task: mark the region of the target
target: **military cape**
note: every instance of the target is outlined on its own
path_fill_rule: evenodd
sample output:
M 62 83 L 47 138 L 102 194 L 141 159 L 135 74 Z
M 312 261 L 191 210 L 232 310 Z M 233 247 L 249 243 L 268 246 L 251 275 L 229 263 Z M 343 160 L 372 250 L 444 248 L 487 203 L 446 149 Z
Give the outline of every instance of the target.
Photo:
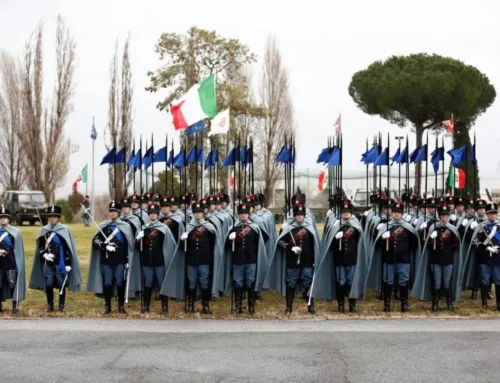
M 7 225 L 2 228 L 9 233 L 14 239 L 14 253 L 17 273 L 16 285 L 11 295 L 10 286 L 6 283 L 3 284 L 0 294 L 0 301 L 3 302 L 8 299 L 20 302 L 25 300 L 26 290 L 25 278 L 26 280 L 25 267 L 24 248 L 23 239 L 21 233 L 18 229 L 10 225 Z

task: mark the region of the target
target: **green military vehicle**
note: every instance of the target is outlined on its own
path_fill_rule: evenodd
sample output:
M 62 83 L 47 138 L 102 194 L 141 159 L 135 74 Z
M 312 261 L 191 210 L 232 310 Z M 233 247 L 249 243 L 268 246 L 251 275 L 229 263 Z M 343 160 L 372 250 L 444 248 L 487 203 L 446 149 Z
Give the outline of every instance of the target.
M 8 190 L 3 193 L 3 203 L 6 208 L 10 210 L 13 218 L 13 222 L 19 226 L 22 226 L 24 222 L 29 222 L 30 225 L 34 225 L 41 217 L 43 226 L 47 223 L 47 218 L 44 214 L 44 210 L 48 207 L 44 194 L 40 191 L 12 191 Z

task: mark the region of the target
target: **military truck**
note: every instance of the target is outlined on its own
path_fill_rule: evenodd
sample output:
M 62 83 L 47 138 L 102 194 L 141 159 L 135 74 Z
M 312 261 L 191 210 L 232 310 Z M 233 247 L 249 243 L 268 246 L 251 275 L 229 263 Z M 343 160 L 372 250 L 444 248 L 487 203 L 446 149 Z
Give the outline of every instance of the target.
M 40 191 L 12 191 L 8 190 L 3 193 L 3 202 L 6 208 L 10 210 L 13 218 L 13 222 L 19 226 L 22 226 L 24 222 L 29 222 L 30 225 L 34 225 L 38 221 L 40 221 L 40 216 L 44 226 L 47 222 L 47 218 L 43 212 L 48 207 L 44 194 Z

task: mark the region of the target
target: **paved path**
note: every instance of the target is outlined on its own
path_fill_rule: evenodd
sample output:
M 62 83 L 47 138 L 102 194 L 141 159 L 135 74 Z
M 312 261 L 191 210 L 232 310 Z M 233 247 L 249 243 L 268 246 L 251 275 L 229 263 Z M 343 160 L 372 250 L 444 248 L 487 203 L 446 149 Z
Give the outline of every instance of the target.
M 45 319 L 41 320 L 0 320 L 0 375 L 4 382 L 279 382 L 417 382 L 429 381 L 450 382 L 500 382 L 500 320 L 492 319 L 430 320 L 360 320 L 254 321 L 250 320 L 232 321 L 187 320 L 183 321 Z

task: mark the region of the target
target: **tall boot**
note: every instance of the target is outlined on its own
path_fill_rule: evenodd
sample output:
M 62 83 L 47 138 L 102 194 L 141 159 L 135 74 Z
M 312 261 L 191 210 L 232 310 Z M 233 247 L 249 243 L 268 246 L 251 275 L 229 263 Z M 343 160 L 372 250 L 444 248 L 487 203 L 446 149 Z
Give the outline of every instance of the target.
M 18 302 L 16 301 L 12 301 L 12 314 L 16 314 L 18 312 L 19 308 Z
M 390 312 L 391 310 L 391 300 L 393 285 L 388 284 L 386 283 L 384 287 L 384 295 L 383 293 L 384 301 L 384 312 Z
M 409 311 L 408 298 L 408 292 L 409 288 L 408 285 L 406 285 L 400 287 L 401 293 L 401 312 L 404 313 L 408 312 Z
M 187 300 L 188 300 L 187 305 L 187 313 L 194 313 L 194 308 L 196 297 L 196 289 L 188 289 Z
M 168 314 L 168 297 L 162 295 L 160 296 L 161 300 L 161 305 L 162 309 L 161 313 L 164 314 Z
M 432 292 L 432 312 L 436 313 L 437 312 L 438 312 L 439 297 L 437 292 L 436 289 L 433 289 Z
M 471 292 L 471 296 L 470 299 L 473 300 L 477 300 L 478 290 L 477 288 L 472 288 Z
M 54 310 L 54 290 L 52 286 L 47 286 L 46 289 L 47 307 L 46 313 L 47 312 L 53 312 Z
M 344 299 L 345 301 L 344 291 L 344 287 L 337 283 L 336 286 L 337 292 L 338 312 L 340 313 L 344 313 L 345 311 L 345 304 Z
M 452 301 L 452 293 L 451 288 L 445 288 L 444 291 L 448 310 L 453 312 L 454 310 L 453 304 Z
M 308 313 L 313 314 L 315 314 L 315 311 L 314 298 L 311 298 L 310 300 L 310 304 L 308 304 Z M 309 297 L 307 300 L 307 303 L 309 303 Z
M 126 314 L 125 307 L 125 293 L 126 285 L 125 285 L 118 287 L 118 310 L 119 314 Z
M 349 298 L 349 312 L 351 313 L 355 313 L 356 311 L 356 306 L 357 300 L 353 298 Z
M 500 285 L 495 285 L 495 291 L 496 299 L 497 311 L 500 311 Z
M 253 288 L 249 288 L 251 289 L 248 289 L 248 310 L 250 314 L 254 314 L 255 312 L 255 307 L 257 291 L 256 293 Z
M 399 285 L 397 283 L 394 287 L 394 300 L 401 300 L 401 290 Z
M 211 297 L 211 293 L 210 289 L 202 289 L 202 312 L 203 314 L 212 315 L 212 313 L 210 310 L 209 306 L 209 302 Z
M 290 314 L 292 313 L 292 309 L 295 292 L 295 288 L 286 287 L 286 307 L 285 314 Z
M 243 288 L 238 287 L 234 287 L 235 301 L 236 314 L 242 314 L 243 312 L 242 308 L 243 292 Z
M 150 311 L 150 305 L 152 293 L 152 288 L 150 287 L 146 287 L 145 285 L 144 290 L 143 296 L 144 302 L 143 313 L 149 313 Z
M 481 293 L 482 307 L 483 309 L 487 309 L 488 307 L 488 295 L 490 287 L 488 286 L 481 286 Z
M 65 312 L 65 306 L 66 290 L 68 289 L 64 288 L 62 291 L 62 294 L 59 294 L 59 312 Z
M 111 306 L 111 302 L 113 291 L 113 286 L 104 286 L 104 299 L 105 303 L 104 310 L 103 314 L 110 314 L 112 310 Z
M 377 297 L 378 300 L 380 301 L 384 301 L 384 294 L 386 283 L 384 282 L 382 282 L 381 290 L 378 296 Z

